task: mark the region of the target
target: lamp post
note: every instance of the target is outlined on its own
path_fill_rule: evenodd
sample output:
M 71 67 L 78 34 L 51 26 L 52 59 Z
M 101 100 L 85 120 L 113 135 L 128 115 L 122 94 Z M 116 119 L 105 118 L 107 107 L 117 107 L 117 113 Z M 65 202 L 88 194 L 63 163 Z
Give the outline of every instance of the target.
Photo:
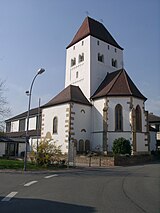
M 29 131 L 29 118 L 30 112 L 31 98 L 32 90 L 34 82 L 37 76 L 43 73 L 44 71 L 45 73 L 45 69 L 41 68 L 40 68 L 37 73 L 33 79 L 31 84 L 30 89 L 29 91 L 26 91 L 26 93 L 29 97 L 28 108 L 27 116 L 27 120 L 26 135 L 25 148 L 24 163 L 24 171 L 26 171 L 27 157 L 27 148 L 29 140 L 28 129 Z

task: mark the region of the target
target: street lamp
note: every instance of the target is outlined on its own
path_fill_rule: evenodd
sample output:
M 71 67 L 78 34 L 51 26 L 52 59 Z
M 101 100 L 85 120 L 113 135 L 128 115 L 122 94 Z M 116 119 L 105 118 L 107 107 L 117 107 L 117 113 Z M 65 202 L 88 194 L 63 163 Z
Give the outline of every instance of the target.
M 29 118 L 30 112 L 31 98 L 32 90 L 34 82 L 37 76 L 43 73 L 44 71 L 45 73 L 45 69 L 41 68 L 40 68 L 37 73 L 33 79 L 31 84 L 30 89 L 29 91 L 26 91 L 26 93 L 29 97 L 28 107 L 27 120 L 26 135 L 25 148 L 24 163 L 24 171 L 26 171 L 27 157 L 27 148 L 29 140 L 28 129 L 29 131 Z

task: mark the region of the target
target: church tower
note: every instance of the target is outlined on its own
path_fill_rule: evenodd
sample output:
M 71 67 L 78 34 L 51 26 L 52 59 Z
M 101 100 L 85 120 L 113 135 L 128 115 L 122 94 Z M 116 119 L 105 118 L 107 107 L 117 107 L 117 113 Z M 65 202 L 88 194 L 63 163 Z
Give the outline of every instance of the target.
M 93 95 L 98 87 L 105 77 L 107 73 L 110 73 L 123 67 L 123 48 L 118 45 L 118 44 L 108 31 L 103 24 L 89 17 L 86 17 L 73 39 L 66 49 L 66 68 L 65 87 L 71 84 L 80 87 L 84 94 L 88 99 Z

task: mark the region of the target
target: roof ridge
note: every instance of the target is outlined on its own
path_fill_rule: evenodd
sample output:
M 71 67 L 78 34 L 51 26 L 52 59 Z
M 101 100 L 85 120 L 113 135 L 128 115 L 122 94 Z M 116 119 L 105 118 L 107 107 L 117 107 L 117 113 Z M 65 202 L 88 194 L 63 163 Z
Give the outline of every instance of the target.
M 128 88 L 131 95 L 133 95 L 133 94 L 129 85 L 126 71 L 123 69 L 125 75 L 124 75 L 127 85 Z
M 108 93 L 110 92 L 114 85 L 114 86 L 118 79 L 122 71 L 122 70 L 119 70 L 119 73 L 117 74 L 117 76 L 114 77 L 113 79 L 115 79 L 115 82 L 112 85 L 108 91 Z M 112 74 L 110 73 L 110 74 Z M 117 70 L 118 71 L 118 70 Z M 116 78 L 116 79 L 115 78 Z

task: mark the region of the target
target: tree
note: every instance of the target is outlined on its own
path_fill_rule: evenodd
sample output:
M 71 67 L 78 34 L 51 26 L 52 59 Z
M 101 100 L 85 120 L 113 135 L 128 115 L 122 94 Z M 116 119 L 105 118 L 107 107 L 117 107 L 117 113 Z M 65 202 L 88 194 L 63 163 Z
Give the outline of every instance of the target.
M 34 152 L 34 155 L 36 159 L 36 161 L 38 165 L 42 165 L 47 166 L 54 162 L 59 162 L 60 160 L 61 155 L 62 157 L 61 146 L 56 146 L 56 143 L 52 141 L 54 140 L 49 139 L 49 140 L 45 138 L 46 139 L 41 140 L 38 146 L 38 148 L 37 152 Z
M 10 108 L 8 107 L 8 103 L 6 97 L 4 96 L 5 86 L 5 82 L 1 80 L 0 81 L 0 132 L 3 132 L 4 128 L 4 118 L 7 117 L 10 112 Z
M 122 137 L 114 140 L 112 149 L 114 154 L 116 155 L 117 154 L 129 154 L 130 156 L 131 152 L 131 148 L 130 141 L 125 139 L 125 138 Z

